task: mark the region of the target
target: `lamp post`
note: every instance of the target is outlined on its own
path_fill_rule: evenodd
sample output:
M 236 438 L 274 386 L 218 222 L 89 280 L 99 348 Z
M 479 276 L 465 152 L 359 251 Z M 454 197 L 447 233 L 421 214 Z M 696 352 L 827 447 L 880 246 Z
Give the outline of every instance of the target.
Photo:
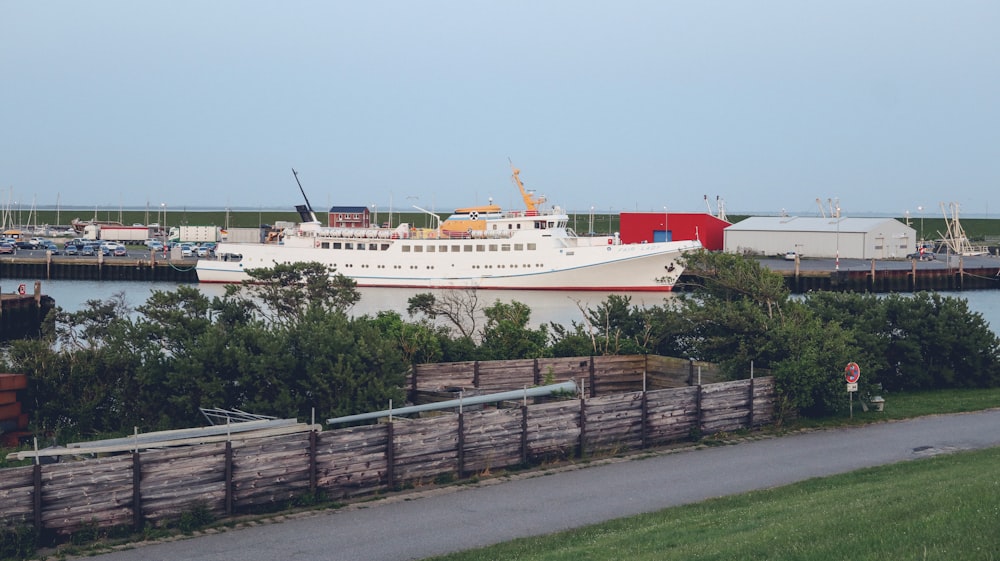
M 160 221 L 163 234 L 164 247 L 168 246 L 168 234 L 167 225 L 166 204 L 161 202 L 161 208 L 162 220 Z
M 589 221 L 589 225 L 588 236 L 593 236 L 594 232 L 594 206 L 590 207 Z
M 837 208 L 836 227 L 836 248 L 835 267 L 835 271 L 839 271 L 839 234 L 840 226 L 839 207 Z
M 918 210 L 920 213 L 920 240 L 921 244 L 922 244 L 924 240 L 923 227 L 923 212 L 924 208 L 921 204 L 919 207 L 918 205 Z
M 372 203 L 371 206 L 373 218 L 374 223 L 376 228 L 380 226 L 379 225 L 377 217 L 377 207 L 375 203 Z
M 668 226 L 668 211 L 667 206 L 663 206 L 664 214 L 664 242 L 669 242 L 670 238 Z

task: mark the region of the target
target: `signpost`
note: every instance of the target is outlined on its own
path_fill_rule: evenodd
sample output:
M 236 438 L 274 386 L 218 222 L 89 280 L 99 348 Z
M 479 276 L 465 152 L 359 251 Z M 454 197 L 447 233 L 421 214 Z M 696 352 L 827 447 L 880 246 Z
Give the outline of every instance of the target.
M 853 393 L 858 392 L 858 382 L 860 378 L 860 368 L 856 362 L 849 362 L 845 368 L 845 377 L 847 384 L 847 390 L 849 394 L 850 412 L 850 417 L 853 418 Z

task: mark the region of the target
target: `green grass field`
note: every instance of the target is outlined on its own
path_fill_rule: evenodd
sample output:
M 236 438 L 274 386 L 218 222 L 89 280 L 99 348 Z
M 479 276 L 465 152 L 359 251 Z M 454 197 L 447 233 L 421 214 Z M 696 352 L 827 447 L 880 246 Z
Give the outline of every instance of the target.
M 1000 447 L 981 451 L 960 453 L 872 468 L 849 474 L 811 480 L 781 488 L 744 494 L 622 519 L 547 536 L 528 538 L 437 558 L 442 561 L 520 560 L 528 561 L 585 560 L 718 560 L 751 559 L 826 560 L 967 559 L 1000 560 Z M 885 412 L 863 411 L 856 401 L 853 419 L 847 408 L 830 418 L 799 420 L 776 431 L 864 424 L 929 415 L 982 410 L 1000 406 L 1000 389 L 981 390 L 952 390 L 888 395 Z
M 705 502 L 622 519 L 547 536 L 523 539 L 434 559 L 453 561 L 506 560 L 571 561 L 628 559 L 632 561 L 655 560 L 878 560 L 921 559 L 945 560 L 1000 559 L 1000 447 L 900 463 Z

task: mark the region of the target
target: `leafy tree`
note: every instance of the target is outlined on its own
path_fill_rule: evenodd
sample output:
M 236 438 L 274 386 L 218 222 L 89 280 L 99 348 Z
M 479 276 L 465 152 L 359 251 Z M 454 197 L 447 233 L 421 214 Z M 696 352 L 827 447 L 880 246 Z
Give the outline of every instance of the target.
M 542 326 L 536 330 L 529 328 L 530 310 L 527 305 L 515 301 L 508 304 L 498 301 L 484 310 L 487 322 L 483 330 L 480 348 L 482 359 L 487 360 L 518 359 L 523 358 L 537 358 L 545 355 L 545 347 L 548 337 L 546 327 Z
M 295 262 L 275 265 L 269 268 L 248 269 L 247 273 L 251 278 L 238 285 L 226 286 L 226 299 L 236 299 L 273 324 L 288 326 L 294 324 L 308 308 L 318 306 L 329 311 L 346 311 L 360 299 L 355 282 L 351 279 L 318 262 Z

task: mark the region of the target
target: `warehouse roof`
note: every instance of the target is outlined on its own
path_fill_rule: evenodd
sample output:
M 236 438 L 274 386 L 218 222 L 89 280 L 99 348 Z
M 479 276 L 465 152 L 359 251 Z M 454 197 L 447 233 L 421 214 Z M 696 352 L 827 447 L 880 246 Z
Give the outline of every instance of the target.
M 881 226 L 897 228 L 904 225 L 897 220 L 890 218 L 852 218 L 844 217 L 838 218 L 782 216 L 775 217 L 751 217 L 727 227 L 726 231 L 768 231 L 791 232 L 850 232 L 860 233 L 869 232 Z

